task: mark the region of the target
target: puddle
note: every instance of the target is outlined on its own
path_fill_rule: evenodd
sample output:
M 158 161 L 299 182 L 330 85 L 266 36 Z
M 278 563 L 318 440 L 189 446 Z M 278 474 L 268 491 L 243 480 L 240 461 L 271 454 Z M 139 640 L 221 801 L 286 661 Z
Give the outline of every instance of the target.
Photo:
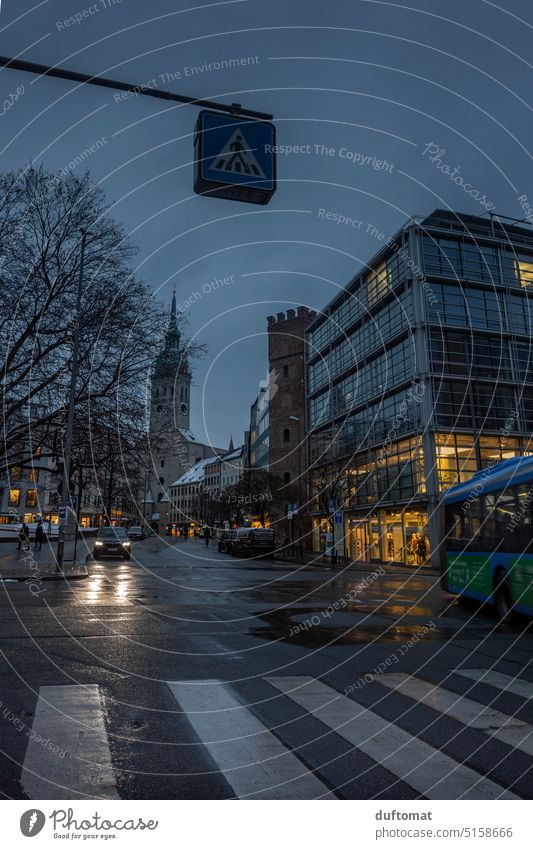
M 426 623 L 438 619 L 435 611 L 424 620 L 415 622 L 403 621 L 396 624 L 394 620 L 375 622 L 371 619 L 380 618 L 383 611 L 371 611 L 368 615 L 368 622 L 361 623 L 360 618 L 362 611 L 361 607 L 353 605 L 352 610 L 348 607 L 343 611 L 343 624 L 335 624 L 335 616 L 329 617 L 323 615 L 324 607 L 316 608 L 288 608 L 269 613 L 259 612 L 255 614 L 256 618 L 264 621 L 265 625 L 250 629 L 249 634 L 267 640 L 283 640 L 300 645 L 315 647 L 319 645 L 334 644 L 339 645 L 348 644 L 369 643 L 379 638 L 380 642 L 402 643 L 410 639 L 416 634 L 419 638 L 418 642 L 438 640 L 450 640 L 454 638 L 476 637 L 487 632 L 487 625 L 483 623 L 475 624 L 460 628 L 447 626 L 434 628 L 422 633 Z M 354 612 L 354 624 L 347 627 L 345 615 Z M 315 625 L 312 620 L 316 623 L 317 617 L 321 621 Z

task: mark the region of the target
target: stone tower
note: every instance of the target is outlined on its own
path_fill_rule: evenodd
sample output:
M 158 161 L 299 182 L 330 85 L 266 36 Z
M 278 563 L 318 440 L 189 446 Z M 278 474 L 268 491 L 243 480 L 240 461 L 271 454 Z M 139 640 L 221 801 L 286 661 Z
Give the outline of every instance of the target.
M 176 297 L 173 293 L 169 322 L 163 346 L 155 361 L 152 376 L 151 390 L 149 435 L 150 451 L 148 477 L 148 486 L 144 495 L 145 505 L 145 515 L 150 516 L 153 510 L 163 520 L 170 493 L 170 485 L 190 466 L 190 450 L 187 436 L 190 426 L 190 390 L 192 378 L 186 354 L 182 347 L 176 312 Z
M 190 393 L 191 375 L 186 354 L 181 347 L 180 333 L 177 324 L 175 291 L 172 300 L 169 324 L 165 337 L 164 346 L 155 361 L 152 379 L 150 416 L 150 434 L 155 438 L 166 433 L 174 433 L 178 427 L 189 431 L 190 423 Z

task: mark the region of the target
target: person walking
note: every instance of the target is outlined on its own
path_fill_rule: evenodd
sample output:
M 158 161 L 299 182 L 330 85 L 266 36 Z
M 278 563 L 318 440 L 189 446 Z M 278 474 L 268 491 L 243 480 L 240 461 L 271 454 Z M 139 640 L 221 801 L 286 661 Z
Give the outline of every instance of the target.
M 18 545 L 17 550 L 20 550 L 25 547 L 28 541 L 29 537 L 29 528 L 27 524 L 23 521 L 20 529 L 18 535 Z
M 44 531 L 43 524 L 42 520 L 38 520 L 37 527 L 35 533 L 35 547 L 41 550 L 42 548 L 42 544 L 44 537 Z
M 210 529 L 208 525 L 207 524 L 204 528 L 204 534 L 205 544 L 207 548 L 209 546 L 210 534 Z

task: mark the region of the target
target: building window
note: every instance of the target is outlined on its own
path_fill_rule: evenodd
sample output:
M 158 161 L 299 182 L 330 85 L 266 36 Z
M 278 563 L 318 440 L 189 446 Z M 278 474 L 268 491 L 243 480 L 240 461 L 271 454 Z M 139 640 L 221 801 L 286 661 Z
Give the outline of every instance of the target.
M 29 489 L 26 493 L 26 507 L 31 508 L 35 508 L 37 505 L 37 490 L 33 489 Z
M 165 461 L 163 457 L 160 462 L 161 469 L 162 467 L 163 469 L 165 465 Z
M 164 410 L 163 404 L 157 404 L 156 409 L 157 412 L 160 413 Z
M 159 477 L 159 481 L 162 486 L 164 483 L 164 477 Z
M 15 466 L 11 468 L 10 476 L 12 481 L 20 481 L 22 478 L 22 468 L 19 466 Z
M 21 492 L 20 489 L 10 489 L 9 494 L 9 507 L 19 507 L 20 503 L 20 496 Z
M 283 364 L 283 377 L 288 377 L 289 373 L 289 366 L 285 364 L 284 366 Z
M 436 443 L 437 464 L 439 483 L 441 490 L 458 483 L 462 483 L 472 478 L 478 469 L 474 440 L 473 436 L 456 434 L 436 434 Z
M 289 428 L 285 428 L 283 431 L 283 442 L 288 443 L 286 442 L 290 442 L 290 432 Z
M 285 472 L 283 475 L 284 484 L 289 484 L 291 479 L 291 477 L 290 472 Z
M 39 477 L 39 470 L 37 469 L 31 469 L 29 473 L 29 478 L 28 478 L 30 483 L 38 483 Z

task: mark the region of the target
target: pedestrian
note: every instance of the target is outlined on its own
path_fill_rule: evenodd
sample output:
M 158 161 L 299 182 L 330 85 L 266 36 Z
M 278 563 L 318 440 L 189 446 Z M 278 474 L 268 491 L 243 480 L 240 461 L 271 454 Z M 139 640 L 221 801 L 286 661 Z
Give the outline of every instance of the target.
M 38 521 L 35 533 L 35 547 L 40 549 L 41 551 L 42 547 L 42 543 L 44 538 L 44 531 L 42 519 L 38 520 Z
M 182 530 L 183 537 L 185 542 L 187 541 L 188 533 L 188 529 L 186 525 L 183 525 Z
M 210 530 L 209 526 L 206 525 L 204 528 L 204 534 L 205 544 L 207 548 L 209 546 L 210 534 Z
M 23 521 L 20 529 L 18 535 L 18 551 L 25 547 L 28 541 L 29 535 L 29 528 L 27 524 Z

